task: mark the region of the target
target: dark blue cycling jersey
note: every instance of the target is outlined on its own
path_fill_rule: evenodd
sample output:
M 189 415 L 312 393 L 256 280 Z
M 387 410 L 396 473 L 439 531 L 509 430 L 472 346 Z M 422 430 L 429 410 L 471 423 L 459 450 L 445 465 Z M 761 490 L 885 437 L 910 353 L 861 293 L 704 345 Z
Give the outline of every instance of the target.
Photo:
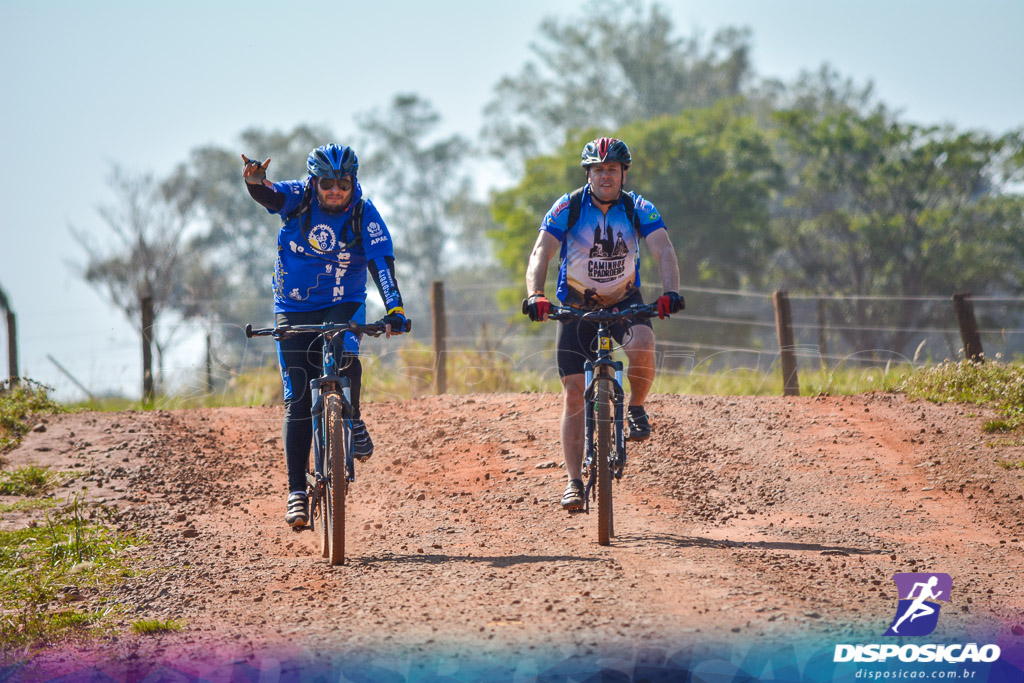
M 387 311 L 403 304 L 394 276 L 392 239 L 385 223 L 370 200 L 365 199 L 362 211 L 362 227 L 358 238 L 351 225 L 352 208 L 363 198 L 361 185 L 357 182 L 348 208 L 342 213 L 329 213 L 322 210 L 314 192 L 308 215 L 293 216 L 279 231 L 277 256 L 273 281 L 275 313 L 320 310 L 345 302 L 365 302 L 368 268 L 374 275 Z M 276 198 L 283 197 L 283 204 L 261 201 L 269 213 L 286 217 L 300 205 L 307 181 L 292 180 L 272 183 Z

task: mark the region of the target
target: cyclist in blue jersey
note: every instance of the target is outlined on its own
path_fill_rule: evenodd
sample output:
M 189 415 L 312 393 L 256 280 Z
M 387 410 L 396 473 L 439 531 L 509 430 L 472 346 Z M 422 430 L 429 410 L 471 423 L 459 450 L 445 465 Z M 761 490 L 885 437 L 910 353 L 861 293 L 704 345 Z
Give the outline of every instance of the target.
M 405 322 L 403 304 L 395 273 L 393 243 L 387 227 L 371 201 L 365 197 L 357 179 L 358 159 L 353 149 L 329 143 L 312 151 L 307 160 L 308 178 L 272 183 L 265 175 L 271 159 L 261 162 L 243 156 L 243 179 L 250 195 L 269 212 L 282 217 L 273 282 L 276 325 L 294 325 L 355 322 L 365 323 L 366 284 L 369 273 L 374 279 L 386 308 L 387 335 L 400 334 Z M 289 488 L 285 521 L 294 528 L 307 525 L 309 516 L 305 477 L 312 438 L 310 380 L 322 374 L 322 355 L 313 333 L 277 341 L 284 391 L 285 412 L 283 430 Z M 363 461 L 373 453 L 373 443 L 360 414 L 359 399 L 362 369 L 358 355 L 360 339 L 347 331 L 341 339 L 340 365 L 351 383 L 351 401 L 353 409 L 353 455 Z
M 676 254 L 662 219 L 654 205 L 636 193 L 623 190 L 632 155 L 623 141 L 606 137 L 593 140 L 583 148 L 581 166 L 586 170 L 587 185 L 560 198 L 544 217 L 526 270 L 528 314 L 533 321 L 546 321 L 551 304 L 544 294 L 547 267 L 556 253 L 561 257 L 556 296 L 565 305 L 592 310 L 622 308 L 641 302 L 639 239 L 644 238 L 659 266 L 664 294 L 657 300 L 660 318 L 683 309 L 685 303 L 679 293 L 679 270 Z M 584 508 L 582 473 L 584 442 L 584 363 L 596 357 L 596 324 L 576 320 L 559 326 L 557 338 L 557 366 L 563 386 L 562 447 L 569 482 L 561 501 L 563 509 L 576 510 Z M 648 440 L 652 430 L 643 405 L 655 377 L 653 328 L 649 322 L 612 325 L 612 335 L 623 347 L 628 360 L 629 398 L 627 416 L 630 440 Z

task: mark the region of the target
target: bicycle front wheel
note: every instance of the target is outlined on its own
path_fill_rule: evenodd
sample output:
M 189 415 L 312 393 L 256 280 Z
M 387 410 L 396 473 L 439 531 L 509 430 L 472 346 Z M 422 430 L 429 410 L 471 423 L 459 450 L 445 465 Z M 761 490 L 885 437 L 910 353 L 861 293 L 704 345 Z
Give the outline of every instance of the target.
M 612 483 L 610 469 L 610 458 L 612 450 L 612 403 L 609 381 L 599 381 L 597 389 L 596 403 L 597 413 L 597 447 L 596 452 L 598 520 L 598 544 L 603 545 L 610 545 L 610 537 L 614 534 L 612 516 Z
M 339 565 L 344 563 L 345 551 L 345 506 L 348 482 L 346 471 L 346 444 L 341 397 L 335 393 L 329 393 L 324 396 L 325 424 L 325 463 L 326 471 L 324 505 L 324 541 L 328 548 L 329 561 L 331 565 Z

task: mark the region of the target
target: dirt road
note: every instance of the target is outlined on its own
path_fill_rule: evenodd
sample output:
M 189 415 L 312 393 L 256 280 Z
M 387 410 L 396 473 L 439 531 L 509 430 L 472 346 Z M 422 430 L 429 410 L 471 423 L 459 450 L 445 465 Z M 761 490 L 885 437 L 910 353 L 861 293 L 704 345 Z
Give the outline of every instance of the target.
M 1024 542 L 1024 470 L 998 467 L 997 460 L 1024 461 L 1024 448 L 982 431 L 985 415 L 972 407 L 911 402 L 898 395 L 785 399 L 656 396 L 648 403 L 656 428 L 652 441 L 630 446 L 627 473 L 616 487 L 616 537 L 609 548 L 596 544 L 596 515 L 567 515 L 556 504 L 565 482 L 557 440 L 559 397 L 547 394 L 440 397 L 367 405 L 363 411 L 376 443 L 376 455 L 359 469 L 349 501 L 348 564 L 332 568 L 321 559 L 315 534 L 293 532 L 283 524 L 285 482 L 280 435 L 280 407 L 56 416 L 7 457 L 11 467 L 32 462 L 88 472 L 70 487 L 120 510 L 120 526 L 149 534 L 150 543 L 133 551 L 140 574 L 113 587 L 82 586 L 87 601 L 119 604 L 116 635 L 101 635 L 93 644 L 60 644 L 36 655 L 35 665 L 48 672 L 72 669 L 90 661 L 138 667 L 148 661 L 198 658 L 252 661 L 266 653 L 335 656 L 384 650 L 525 656 L 543 649 L 585 653 L 608 647 L 676 648 L 685 643 L 744 639 L 769 644 L 803 636 L 837 639 L 882 634 L 892 617 L 897 597 L 891 577 L 895 572 L 945 572 L 955 585 L 936 635 L 972 633 L 1003 641 L 1024 641 Z M 133 636 L 129 623 L 142 618 L 184 619 L 184 631 L 162 636 Z M 6 515 L 2 525 L 25 523 L 16 515 Z

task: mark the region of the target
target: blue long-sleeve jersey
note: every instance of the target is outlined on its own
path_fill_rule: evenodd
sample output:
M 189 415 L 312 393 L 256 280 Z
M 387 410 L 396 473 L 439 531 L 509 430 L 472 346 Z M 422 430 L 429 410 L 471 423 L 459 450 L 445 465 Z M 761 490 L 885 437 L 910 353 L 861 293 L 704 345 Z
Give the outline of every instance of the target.
M 368 271 L 373 274 L 386 310 L 401 306 L 402 300 L 394 273 L 394 255 L 392 238 L 380 214 L 369 199 L 364 199 L 361 186 L 356 182 L 352 200 L 344 213 L 329 213 L 323 210 L 313 193 L 307 215 L 303 214 L 288 219 L 279 231 L 277 256 L 273 280 L 275 312 L 286 312 L 320 310 L 342 302 L 365 302 Z M 275 196 L 254 197 L 271 213 L 286 217 L 296 209 L 302 200 L 308 179 L 276 182 L 269 189 Z M 362 226 L 358 237 L 351 224 L 353 208 L 363 199 Z

